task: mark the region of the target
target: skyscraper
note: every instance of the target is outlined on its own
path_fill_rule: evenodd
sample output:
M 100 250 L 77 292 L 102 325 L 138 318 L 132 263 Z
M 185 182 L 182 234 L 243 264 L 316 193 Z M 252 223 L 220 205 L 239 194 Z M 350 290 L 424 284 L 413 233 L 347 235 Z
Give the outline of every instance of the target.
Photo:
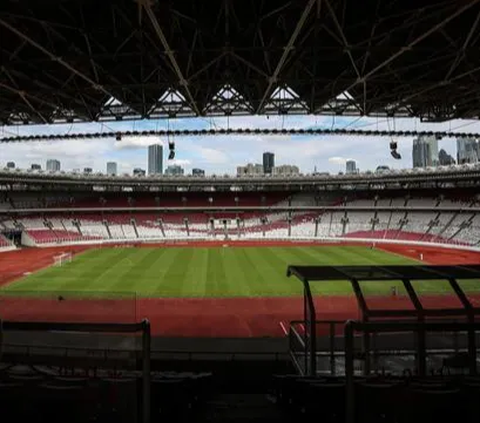
M 439 152 L 439 165 L 444 166 L 452 165 L 456 163 L 455 162 L 454 158 L 450 155 L 443 149 L 442 148 Z
M 205 176 L 205 170 L 197 168 L 193 168 L 192 171 L 192 175 L 195 176 Z
M 247 165 L 243 166 L 238 166 L 237 169 L 237 174 L 238 176 L 245 175 L 259 175 L 263 174 L 264 167 L 260 164 L 256 164 L 248 163 Z
M 266 174 L 271 174 L 272 170 L 275 165 L 274 154 L 270 152 L 264 152 L 263 155 L 263 173 Z
M 354 160 L 347 160 L 346 163 L 346 174 L 356 174 L 357 172 L 356 161 Z
M 140 168 L 134 168 L 133 171 L 133 175 L 136 176 L 145 176 L 146 173 L 145 170 L 144 170 Z
M 281 166 L 276 166 L 272 169 L 272 173 L 275 175 L 290 175 L 299 174 L 299 170 L 298 166 L 292 165 L 279 165 Z
M 471 163 L 475 163 L 479 161 L 480 157 L 480 145 L 478 141 L 473 138 L 459 138 L 456 140 L 457 148 L 457 163 L 460 164 Z
M 429 137 L 418 137 L 413 140 L 412 155 L 413 167 L 429 167 L 438 165 L 438 140 L 433 136 Z
M 148 147 L 148 175 L 159 174 L 163 174 L 163 146 L 160 144 L 155 144 Z
M 48 159 L 46 163 L 46 170 L 49 171 L 60 171 L 61 165 L 60 161 L 58 160 L 52 159 Z
M 117 174 L 117 163 L 115 162 L 107 162 L 106 167 L 106 169 L 107 175 L 114 176 L 118 175 Z
M 165 173 L 166 175 L 177 176 L 182 175 L 184 174 L 184 170 L 181 166 L 177 165 L 171 165 L 167 167 Z

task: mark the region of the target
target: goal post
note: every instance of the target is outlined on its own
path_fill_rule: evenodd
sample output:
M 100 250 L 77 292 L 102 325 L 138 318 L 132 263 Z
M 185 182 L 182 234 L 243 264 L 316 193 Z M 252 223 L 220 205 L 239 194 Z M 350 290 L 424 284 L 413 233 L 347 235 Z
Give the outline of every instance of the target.
M 72 261 L 72 253 L 62 253 L 53 257 L 55 266 L 62 266 Z

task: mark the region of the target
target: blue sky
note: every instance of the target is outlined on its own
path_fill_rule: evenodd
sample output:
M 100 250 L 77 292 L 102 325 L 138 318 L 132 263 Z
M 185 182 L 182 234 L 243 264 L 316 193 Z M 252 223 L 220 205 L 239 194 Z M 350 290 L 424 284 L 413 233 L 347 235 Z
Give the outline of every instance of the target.
M 194 167 L 204 168 L 209 174 L 234 174 L 237 166 L 248 162 L 261 163 L 263 151 L 275 152 L 276 164 L 297 164 L 304 173 L 312 172 L 316 166 L 318 171 L 327 171 L 333 173 L 344 171 L 346 159 L 356 159 L 361 170 L 373 170 L 379 165 L 387 165 L 393 168 L 409 168 L 412 164 L 411 152 L 412 138 L 397 138 L 402 159 L 396 162 L 389 154 L 389 138 L 375 137 L 340 136 L 241 136 L 178 137 L 174 140 L 176 144 L 176 162 L 190 171 Z M 129 130 L 170 129 L 245 128 L 308 128 L 312 127 L 380 129 L 451 131 L 480 132 L 480 124 L 476 121 L 463 121 L 459 120 L 442 123 L 426 124 L 414 119 L 357 118 L 318 116 L 245 116 L 226 118 L 205 118 L 125 122 L 118 122 L 38 126 L 0 127 L 0 136 L 11 136 L 18 135 Z M 44 169 L 47 158 L 57 159 L 62 162 L 62 169 L 71 170 L 76 168 L 91 167 L 96 171 L 105 172 L 106 161 L 117 161 L 120 173 L 130 173 L 134 167 L 146 168 L 147 158 L 147 146 L 158 142 L 167 144 L 167 140 L 156 137 L 132 137 L 118 142 L 113 139 L 32 142 L 0 144 L 0 167 L 4 166 L 7 161 L 14 161 L 18 167 L 27 168 L 33 163 L 40 163 Z M 455 139 L 445 139 L 440 142 L 440 146 L 455 157 Z M 165 167 L 169 164 L 165 156 Z

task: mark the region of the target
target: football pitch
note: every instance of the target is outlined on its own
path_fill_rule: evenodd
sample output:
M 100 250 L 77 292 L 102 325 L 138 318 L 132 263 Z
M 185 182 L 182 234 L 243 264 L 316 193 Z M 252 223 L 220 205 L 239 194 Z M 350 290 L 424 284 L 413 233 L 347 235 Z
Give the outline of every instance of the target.
M 49 267 L 12 282 L 0 289 L 3 295 L 31 295 L 35 296 L 64 294 L 84 296 L 105 296 L 134 294 L 138 297 L 202 298 L 229 297 L 285 297 L 302 295 L 302 285 L 295 277 L 287 278 L 286 273 L 287 265 L 408 265 L 419 264 L 414 260 L 381 250 L 355 246 L 222 247 L 201 248 L 193 247 L 180 247 L 103 248 L 88 250 L 75 256 L 71 262 L 57 267 Z M 312 283 L 314 294 L 335 295 L 353 295 L 350 284 L 346 282 Z M 399 292 L 403 290 L 401 283 L 368 282 L 363 284 L 364 292 L 368 294 L 389 295 L 393 285 L 397 285 Z M 422 293 L 450 293 L 451 289 L 446 282 L 414 282 L 415 288 Z M 462 288 L 467 291 L 480 291 L 480 281 L 462 281 Z

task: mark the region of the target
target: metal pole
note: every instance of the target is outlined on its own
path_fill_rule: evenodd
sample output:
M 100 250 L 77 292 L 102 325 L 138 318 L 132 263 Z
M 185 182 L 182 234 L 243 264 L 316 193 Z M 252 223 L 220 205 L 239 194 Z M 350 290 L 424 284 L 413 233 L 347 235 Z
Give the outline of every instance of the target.
M 312 316 L 310 316 L 310 375 L 312 376 L 316 376 L 316 323 L 315 319 L 312 319 Z
M 345 365 L 346 387 L 346 396 L 345 409 L 346 423 L 354 423 L 355 418 L 354 405 L 354 351 L 353 353 L 354 345 L 354 330 L 352 321 L 347 321 L 344 329 L 345 349 Z
M 304 372 L 305 374 L 309 374 L 308 363 L 309 363 L 308 359 L 309 349 L 309 335 L 308 331 L 307 314 L 307 289 L 305 283 L 304 284 L 304 336 L 305 340 L 304 347 Z
M 471 375 L 475 375 L 477 373 L 476 356 L 476 337 L 474 325 L 475 321 L 475 313 L 472 305 L 470 301 L 465 293 L 460 286 L 455 278 L 450 278 L 449 282 L 452 288 L 464 307 L 467 315 L 469 325 L 468 326 L 467 336 L 468 338 L 468 347 L 469 369 Z M 454 334 L 457 336 L 457 333 Z
M 151 399 L 151 382 L 150 378 L 151 358 L 151 331 L 150 322 L 146 319 L 142 321 L 143 330 L 142 333 L 142 343 L 143 363 L 143 367 L 142 371 L 143 375 L 143 423 L 150 423 Z
M 411 301 L 414 306 L 417 313 L 417 320 L 420 324 L 416 332 L 417 342 L 417 350 L 416 361 L 418 375 L 425 376 L 426 372 L 426 333 L 422 325 L 425 321 L 425 312 L 422 304 L 410 280 L 408 279 L 403 279 L 402 281 Z
M 417 330 L 417 371 L 419 376 L 426 376 L 426 333 L 423 324 L 425 321 L 423 316 L 419 315 L 418 320 L 419 326 Z
M 335 357 L 335 322 L 330 322 L 330 366 L 331 374 L 334 375 L 336 374 Z
M 370 333 L 367 329 L 366 331 L 365 329 L 363 337 L 364 357 L 364 375 L 367 376 L 370 374 L 371 367 L 370 364 Z M 363 321 L 368 323 L 368 319 L 365 317 Z
M 474 317 L 473 312 L 470 311 L 468 315 L 469 326 L 468 333 L 468 348 L 469 366 L 469 370 L 471 375 L 476 375 L 477 371 L 476 356 L 476 338 L 475 329 L 473 325 L 474 323 Z
M 316 376 L 316 312 L 314 303 L 310 288 L 309 280 L 304 281 L 306 297 L 309 313 L 309 327 L 308 329 L 310 346 L 309 344 L 310 360 L 310 367 L 309 372 L 310 376 Z

